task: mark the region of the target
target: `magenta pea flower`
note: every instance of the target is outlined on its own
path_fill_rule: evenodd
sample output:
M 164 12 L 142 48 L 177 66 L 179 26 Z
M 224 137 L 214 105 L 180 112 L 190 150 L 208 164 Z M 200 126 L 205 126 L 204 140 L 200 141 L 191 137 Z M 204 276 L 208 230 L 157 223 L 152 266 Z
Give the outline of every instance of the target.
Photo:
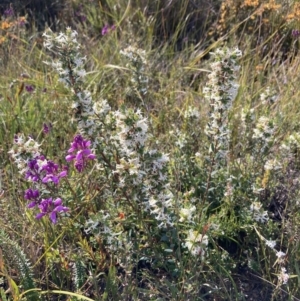
M 109 26 L 106 24 L 102 29 L 101 33 L 102 33 L 103 36 L 107 34 L 109 29 Z
M 59 165 L 50 160 L 48 160 L 42 155 L 40 155 L 28 161 L 27 166 L 28 164 L 28 168 L 25 175 L 25 178 L 30 181 L 36 182 L 40 182 L 45 183 L 52 182 L 57 185 L 62 177 L 65 177 L 67 174 L 67 170 L 65 167 L 61 172 L 59 169 Z
M 78 172 L 82 172 L 84 169 L 88 160 L 92 160 L 96 159 L 96 155 L 93 154 L 90 148 L 91 144 L 91 142 L 87 140 L 83 139 L 84 138 L 80 135 L 76 135 L 71 145 L 71 147 L 68 151 L 69 155 L 66 156 L 66 161 L 70 162 L 74 160 L 74 165 Z
M 28 208 L 32 208 L 39 204 L 39 192 L 38 190 L 34 190 L 30 188 L 25 191 L 24 198 L 29 201 L 31 201 L 27 206 Z
M 65 177 L 67 174 L 67 170 L 63 169 L 65 170 L 59 172 L 58 169 L 58 165 L 54 163 L 55 162 L 49 160 L 48 162 L 47 160 L 47 164 L 43 165 L 41 169 L 46 172 L 46 175 L 43 177 L 42 182 L 44 183 L 53 182 L 57 185 L 58 185 L 60 178 Z
M 294 29 L 293 28 L 292 33 L 293 38 L 298 38 L 300 35 L 300 31 L 296 29 Z
M 57 198 L 54 202 L 51 197 L 48 199 L 43 199 L 40 203 L 38 207 L 40 208 L 41 212 L 38 214 L 36 216 L 37 219 L 41 219 L 44 216 L 48 214 L 51 221 L 54 225 L 57 221 L 57 213 L 62 212 L 66 212 L 70 209 L 69 208 L 62 205 L 62 200 L 59 198 Z
M 44 134 L 48 134 L 51 130 L 52 129 L 52 125 L 50 122 L 49 124 L 45 123 L 43 125 L 43 130 Z
M 34 91 L 34 87 L 31 85 L 25 85 L 25 88 L 27 92 L 32 93 Z
M 116 25 L 109 26 L 107 23 L 102 29 L 101 33 L 102 35 L 103 36 L 116 29 Z
M 4 16 L 6 17 L 10 17 L 14 15 L 14 11 L 11 5 L 9 8 L 4 11 Z

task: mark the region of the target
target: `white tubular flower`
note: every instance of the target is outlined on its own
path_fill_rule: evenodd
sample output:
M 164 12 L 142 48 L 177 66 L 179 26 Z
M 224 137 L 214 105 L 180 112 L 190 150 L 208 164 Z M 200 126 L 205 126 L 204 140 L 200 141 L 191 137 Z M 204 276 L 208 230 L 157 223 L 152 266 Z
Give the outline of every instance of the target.
M 258 222 L 263 223 L 267 222 L 269 218 L 268 219 L 268 215 L 267 211 L 264 211 L 260 202 L 253 202 L 250 207 L 250 212 L 254 220 Z
M 276 241 L 266 240 L 265 242 L 268 247 L 274 250 L 274 249 L 276 245 Z
M 279 283 L 280 285 L 283 284 L 287 284 L 287 283 L 289 279 L 290 278 L 288 273 L 286 273 L 286 268 L 282 267 L 281 266 L 281 271 L 279 275 L 278 276 Z
M 185 221 L 192 222 L 193 213 L 196 211 L 196 207 L 194 205 L 189 208 L 181 208 L 180 210 L 180 214 L 179 212 L 180 217 L 179 222 L 183 222 Z
M 200 113 L 198 109 L 194 107 L 191 106 L 190 105 L 184 113 L 184 118 L 187 119 L 191 119 L 193 118 L 198 120 L 199 118 L 200 120 Z
M 287 254 L 281 251 L 279 251 L 275 253 L 277 254 L 276 255 L 279 261 L 282 261 L 283 259 L 286 255 Z
M 98 101 L 93 104 L 93 109 L 95 113 L 95 114 L 100 115 L 106 115 L 111 109 L 110 105 L 108 104 L 107 100 L 103 99 L 102 99 Z
M 193 256 L 201 256 L 201 259 L 204 259 L 208 243 L 208 237 L 207 235 L 203 235 L 194 230 L 190 229 L 188 233 L 188 235 L 185 241 L 185 245 Z
M 266 171 L 271 170 L 278 170 L 282 168 L 281 164 L 275 159 L 271 159 L 269 160 L 265 163 L 264 168 Z

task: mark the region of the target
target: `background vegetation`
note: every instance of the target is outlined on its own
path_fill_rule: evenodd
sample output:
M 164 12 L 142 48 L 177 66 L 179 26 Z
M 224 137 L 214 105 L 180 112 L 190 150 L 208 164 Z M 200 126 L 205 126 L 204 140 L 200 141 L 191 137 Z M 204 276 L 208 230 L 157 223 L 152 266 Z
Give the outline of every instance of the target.
M 0 1 L 0 122 L 0 300 L 300 300 L 299 234 L 300 228 L 299 201 L 299 166 L 300 129 L 299 74 L 300 2 L 295 0 L 186 0 L 146 0 L 118 1 L 114 0 Z M 39 210 L 30 208 L 24 194 L 32 185 L 20 170 L 11 153 L 22 134 L 40 143 L 43 155 L 62 166 L 68 166 L 68 176 L 61 179 L 60 188 L 47 187 L 55 197 L 61 197 L 70 211 L 60 213 L 56 224 L 46 217 L 35 219 Z M 90 160 L 81 174 L 65 158 L 75 135 L 79 133 L 78 121 L 90 118 L 83 115 L 78 93 L 90 90 L 92 101 L 100 106 L 95 133 L 89 134 L 83 130 L 84 138 L 94 143 L 96 137 L 102 142 L 92 148 L 98 160 Z M 78 33 L 79 52 L 86 71 L 85 77 L 66 86 L 52 61 L 59 59 L 71 70 L 77 54 L 69 51 L 69 60 L 56 49 L 48 52 L 44 44 L 48 35 L 64 33 L 69 26 Z M 145 136 L 145 145 L 137 144 L 131 149 L 137 157 L 128 152 L 122 141 L 125 128 Z M 172 199 L 172 205 L 156 204 L 149 196 L 149 189 L 152 195 Z M 215 85 L 222 87 L 221 108 L 211 92 Z M 138 182 L 134 167 L 144 171 L 142 184 Z M 158 212 L 171 219 L 172 223 L 161 224 Z M 154 162 L 160 162 L 159 172 L 153 173 Z M 236 97 L 231 96 L 236 84 L 240 85 Z M 221 74 L 217 72 L 220 61 L 223 67 Z M 216 84 L 213 76 L 219 76 Z

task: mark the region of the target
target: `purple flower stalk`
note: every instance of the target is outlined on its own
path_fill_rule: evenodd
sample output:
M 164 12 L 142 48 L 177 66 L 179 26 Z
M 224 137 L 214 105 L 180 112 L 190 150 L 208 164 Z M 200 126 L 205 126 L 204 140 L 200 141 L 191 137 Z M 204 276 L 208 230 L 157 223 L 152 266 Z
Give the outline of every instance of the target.
M 87 140 L 84 140 L 82 136 L 81 135 L 77 135 L 71 144 L 71 148 L 68 151 L 69 155 L 66 156 L 66 161 L 70 162 L 74 160 L 74 165 L 78 172 L 82 172 L 86 164 L 87 160 L 93 160 L 97 157 L 91 152 L 90 148 L 91 142 Z
M 57 221 L 57 213 L 60 212 L 66 212 L 70 209 L 69 208 L 62 205 L 62 200 L 59 198 L 57 198 L 54 202 L 51 197 L 48 199 L 43 199 L 40 203 L 38 207 L 40 208 L 41 212 L 38 214 L 36 216 L 37 219 L 41 219 L 44 216 L 48 214 L 50 219 L 54 225 Z

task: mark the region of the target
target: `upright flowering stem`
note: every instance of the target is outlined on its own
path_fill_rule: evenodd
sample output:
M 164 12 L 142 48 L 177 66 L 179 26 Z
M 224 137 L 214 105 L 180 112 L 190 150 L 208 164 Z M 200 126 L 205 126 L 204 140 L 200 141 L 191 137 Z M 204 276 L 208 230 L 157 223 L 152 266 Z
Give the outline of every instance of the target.
M 88 116 L 93 114 L 91 94 L 83 88 L 83 82 L 86 75 L 84 64 L 86 57 L 82 56 L 79 50 L 81 46 L 77 40 L 77 32 L 68 27 L 65 33 L 56 34 L 49 30 L 42 35 L 45 38 L 44 45 L 47 49 L 55 52 L 60 57 L 55 61 L 45 63 L 50 64 L 58 73 L 60 78 L 59 79 L 66 87 L 72 89 L 74 94 L 75 100 L 72 106 L 75 111 L 75 116 L 78 122 L 85 123 L 81 130 L 86 133 L 88 133 L 90 126 L 86 126 L 86 123 Z
M 237 49 L 231 50 L 226 48 L 224 49 L 217 49 L 215 53 L 211 53 L 215 56 L 215 62 L 211 63 L 212 71 L 209 75 L 209 80 L 203 91 L 205 99 L 207 99 L 210 103 L 210 112 L 209 121 L 206 127 L 205 132 L 211 142 L 209 152 L 211 157 L 215 162 L 217 164 L 223 165 L 226 161 L 228 157 L 230 136 L 228 125 L 228 115 L 237 94 L 238 84 L 235 82 L 236 78 L 236 74 L 239 69 L 237 62 L 237 58 L 241 56 L 241 51 Z
M 235 81 L 237 72 L 239 70 L 239 66 L 237 60 L 241 55 L 241 51 L 237 49 L 232 50 L 227 48 L 222 49 L 218 49 L 212 54 L 215 58 L 215 60 L 211 65 L 212 71 L 209 75 L 209 80 L 203 91 L 205 99 L 209 100 L 210 106 L 209 120 L 204 131 L 208 137 L 210 143 L 209 152 L 210 163 L 206 191 L 206 196 L 208 192 L 213 171 L 217 171 L 221 167 L 228 167 L 229 151 L 230 133 L 228 123 L 228 115 L 237 94 L 238 85 Z
M 120 51 L 120 54 L 124 56 L 129 62 L 125 65 L 132 71 L 132 76 L 130 81 L 131 83 L 131 88 L 137 95 L 143 101 L 148 91 L 148 86 L 149 78 L 145 73 L 148 62 L 147 62 L 145 50 L 131 46 L 130 46 Z

